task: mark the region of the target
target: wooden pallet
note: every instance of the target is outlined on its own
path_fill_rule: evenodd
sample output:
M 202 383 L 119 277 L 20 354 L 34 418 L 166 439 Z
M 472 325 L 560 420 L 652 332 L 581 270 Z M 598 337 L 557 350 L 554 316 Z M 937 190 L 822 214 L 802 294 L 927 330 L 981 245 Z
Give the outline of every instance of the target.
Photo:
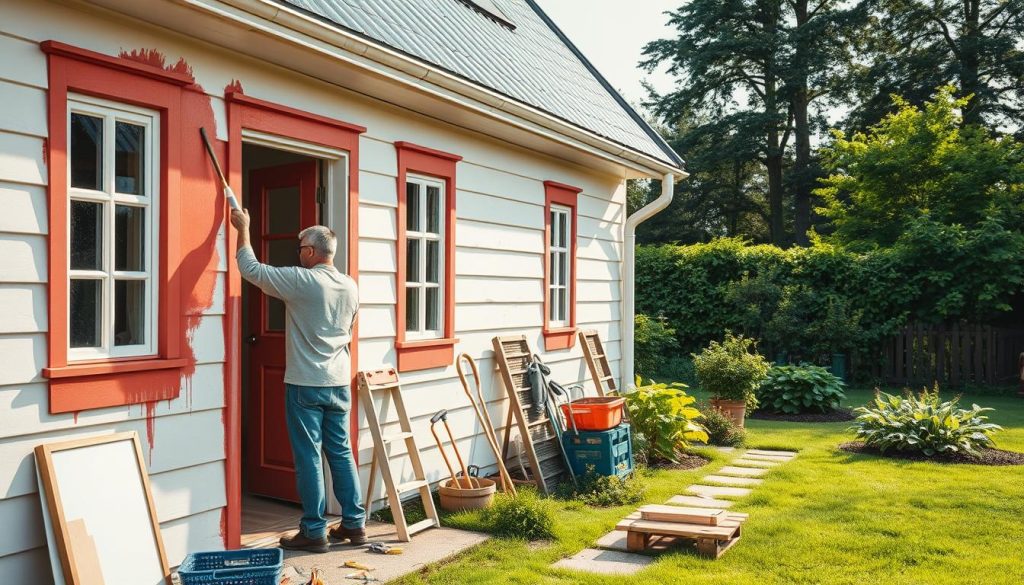
M 746 514 L 717 509 L 688 508 L 663 505 L 650 505 L 641 508 L 618 523 L 616 530 L 627 531 L 627 550 L 632 551 L 641 551 L 647 548 L 653 536 L 682 538 L 694 541 L 699 554 L 716 559 L 720 557 L 740 539 L 742 523 L 748 518 Z
M 618 392 L 618 387 L 601 341 L 598 332 L 594 330 L 581 330 L 578 334 L 579 339 L 587 365 L 598 394 L 601 397 Z
M 526 371 L 533 355 L 525 336 L 499 336 L 492 339 L 496 358 L 503 383 L 510 402 L 510 406 L 505 426 L 502 454 L 508 468 L 513 469 L 518 466 L 509 462 L 509 448 L 514 419 L 530 468 L 531 480 L 544 495 L 550 494 L 560 479 L 568 473 L 555 427 L 543 409 L 534 409 L 532 391 Z

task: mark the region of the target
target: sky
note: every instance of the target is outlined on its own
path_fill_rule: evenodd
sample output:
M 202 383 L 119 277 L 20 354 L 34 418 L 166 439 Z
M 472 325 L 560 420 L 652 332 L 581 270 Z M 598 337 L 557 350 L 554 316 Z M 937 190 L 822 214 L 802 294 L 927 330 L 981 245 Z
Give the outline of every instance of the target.
M 539 5 L 612 85 L 635 107 L 647 96 L 641 82 L 647 79 L 660 93 L 672 89 L 672 79 L 663 69 L 650 74 L 638 67 L 644 45 L 653 40 L 672 37 L 673 30 L 666 25 L 667 17 L 663 12 L 677 8 L 683 4 L 684 0 L 536 0 Z

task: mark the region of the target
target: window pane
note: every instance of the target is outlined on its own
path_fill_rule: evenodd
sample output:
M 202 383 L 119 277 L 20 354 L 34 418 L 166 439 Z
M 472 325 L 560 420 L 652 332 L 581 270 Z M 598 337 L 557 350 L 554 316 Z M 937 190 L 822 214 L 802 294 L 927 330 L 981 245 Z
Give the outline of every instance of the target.
M 419 316 L 420 287 L 406 287 L 406 316 L 405 323 L 407 332 L 416 332 L 420 331 Z
M 427 282 L 434 283 L 439 283 L 439 279 L 440 261 L 439 257 L 440 253 L 440 241 L 427 241 L 427 255 L 426 259 L 427 267 Z
M 275 266 L 299 266 L 299 258 L 297 250 L 298 243 L 297 239 L 288 238 L 284 239 L 266 240 L 267 245 L 268 255 L 265 263 Z
M 71 187 L 95 190 L 103 190 L 102 164 L 103 148 L 103 119 L 79 114 L 72 114 L 69 140 L 71 153 Z
M 566 252 L 557 253 L 559 257 L 558 268 L 558 284 L 564 287 L 567 283 L 567 273 L 568 255 Z
M 566 288 L 558 288 L 558 315 L 557 320 L 562 321 L 566 321 L 566 316 L 568 289 Z
M 558 216 L 558 212 L 552 211 L 549 218 L 550 224 L 550 246 L 556 246 L 557 238 L 557 234 L 558 224 L 557 220 Z
M 115 189 L 117 193 L 134 194 L 145 194 L 144 183 L 145 127 L 123 122 L 116 122 L 115 157 Z
M 439 188 L 435 186 L 427 186 L 427 232 L 440 234 L 441 203 L 440 192 Z
M 146 271 L 145 258 L 145 210 L 139 207 L 118 205 L 115 208 L 115 255 L 114 262 L 116 271 Z
M 409 231 L 420 231 L 421 198 L 420 193 L 420 185 L 411 182 L 407 182 L 407 204 L 406 208 L 407 222 L 406 229 Z
M 421 282 L 420 269 L 420 248 L 421 240 L 417 239 L 409 239 L 407 243 L 406 268 L 406 281 L 414 283 Z
M 556 252 L 551 252 L 550 255 L 549 280 L 549 285 L 558 285 L 558 264 L 559 254 Z
M 300 205 L 299 186 L 292 186 L 270 189 L 266 190 L 266 194 L 267 234 L 288 234 L 297 233 L 300 229 L 299 203 Z
M 115 327 L 114 346 L 145 344 L 146 285 L 145 281 L 131 280 L 133 281 L 116 280 L 115 287 L 114 322 Z
M 282 300 L 267 295 L 265 298 L 267 303 L 266 331 L 283 331 L 285 328 L 285 306 Z
M 102 281 L 98 280 L 83 280 L 71 279 L 70 284 L 70 310 L 69 314 L 70 328 L 69 338 L 71 348 L 90 347 L 99 347 L 101 343 L 101 334 L 100 321 L 102 314 L 102 295 L 101 291 Z
M 557 305 L 558 297 L 558 289 L 554 288 L 549 288 L 548 295 L 549 293 L 549 321 L 557 321 L 558 309 Z
M 568 214 L 564 213 L 559 213 L 559 237 L 558 246 L 565 248 L 567 244 L 567 227 Z
M 71 269 L 94 270 L 103 270 L 102 260 L 103 224 L 103 204 L 72 200 L 70 204 L 70 265 Z
M 440 300 L 439 291 L 439 287 L 431 287 L 426 289 L 426 330 L 439 330 Z

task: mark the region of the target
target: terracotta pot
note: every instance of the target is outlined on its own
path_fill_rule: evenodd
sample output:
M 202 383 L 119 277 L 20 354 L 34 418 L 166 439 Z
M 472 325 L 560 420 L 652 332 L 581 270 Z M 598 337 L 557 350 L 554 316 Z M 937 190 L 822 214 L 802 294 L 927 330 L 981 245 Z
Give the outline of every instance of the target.
M 746 404 L 744 400 L 728 400 L 716 398 L 712 398 L 711 403 L 712 407 L 734 422 L 739 428 L 744 428 Z
M 490 507 L 493 501 L 496 490 L 496 485 L 494 481 L 484 478 L 474 478 L 472 482 L 461 476 L 457 483 L 450 479 L 439 487 L 440 504 L 443 509 L 449 511 L 474 510 Z M 474 483 L 481 487 L 471 487 Z

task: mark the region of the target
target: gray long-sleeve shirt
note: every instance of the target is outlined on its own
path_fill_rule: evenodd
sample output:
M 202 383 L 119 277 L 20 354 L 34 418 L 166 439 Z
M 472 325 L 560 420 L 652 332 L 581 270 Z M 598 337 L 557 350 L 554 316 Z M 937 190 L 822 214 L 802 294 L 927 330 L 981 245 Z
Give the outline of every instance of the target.
M 239 248 L 236 256 L 241 276 L 267 294 L 283 300 L 286 308 L 285 336 L 286 369 L 283 381 L 289 384 L 318 387 L 347 385 L 351 383 L 350 356 L 348 346 L 358 307 L 358 290 L 353 279 L 327 264 L 320 264 L 309 269 L 295 266 L 275 267 L 260 263 L 249 246 Z

